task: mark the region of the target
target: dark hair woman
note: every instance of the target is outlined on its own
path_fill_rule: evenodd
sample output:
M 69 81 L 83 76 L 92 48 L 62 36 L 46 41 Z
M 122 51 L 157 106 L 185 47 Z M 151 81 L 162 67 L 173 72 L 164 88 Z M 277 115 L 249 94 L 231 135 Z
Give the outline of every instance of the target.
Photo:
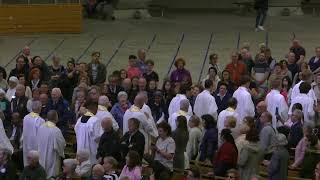
M 214 174 L 218 176 L 224 176 L 227 172 L 229 169 L 236 168 L 238 157 L 238 151 L 236 146 L 230 129 L 223 129 L 221 132 L 221 138 L 223 142 L 220 148 L 218 149 L 216 157 L 215 156 L 214 161 L 213 163 L 215 168 L 214 169 Z
M 185 157 L 186 147 L 189 139 L 189 135 L 187 125 L 187 120 L 185 116 L 178 116 L 176 122 L 177 120 L 177 129 L 173 132 L 172 136 L 174 140 L 176 145 L 175 154 L 173 161 L 173 167 L 179 169 L 184 170 L 185 168 Z
M 216 122 L 212 116 L 208 114 L 206 115 L 204 115 L 200 118 L 202 119 L 204 123 L 203 125 L 205 129 L 205 132 L 202 140 L 200 146 L 200 156 L 199 161 L 205 161 L 212 162 L 212 160 L 218 147 L 218 130 L 216 127 Z

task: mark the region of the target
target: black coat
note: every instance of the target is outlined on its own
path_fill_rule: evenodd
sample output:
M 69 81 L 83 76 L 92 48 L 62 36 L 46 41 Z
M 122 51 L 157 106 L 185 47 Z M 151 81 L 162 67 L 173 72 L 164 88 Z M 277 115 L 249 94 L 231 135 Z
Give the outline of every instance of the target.
M 97 159 L 101 158 L 99 157 L 103 158 L 106 156 L 111 156 L 118 160 L 119 161 L 121 160 L 120 153 L 120 138 L 117 132 L 116 132 L 112 130 L 111 132 L 104 132 L 101 137 L 97 151 Z
M 267 10 L 268 8 L 268 0 L 255 0 L 255 4 L 254 5 L 255 9 L 262 9 Z
M 138 152 L 140 156 L 140 159 L 142 159 L 144 153 L 145 139 L 144 135 L 139 131 L 138 131 L 132 135 L 130 139 L 130 137 L 129 131 L 121 138 L 121 147 L 123 156 L 126 156 L 129 151 L 132 150 Z
M 12 112 L 18 112 L 21 118 L 25 118 L 23 117 L 25 116 L 29 113 L 27 109 L 27 105 L 28 99 L 26 96 L 24 96 L 20 97 L 12 98 L 11 103 L 12 108 Z
M 17 170 L 13 162 L 12 161 L 8 161 L 4 166 L 2 170 L 0 172 L 0 179 L 3 180 L 12 180 L 17 179 Z

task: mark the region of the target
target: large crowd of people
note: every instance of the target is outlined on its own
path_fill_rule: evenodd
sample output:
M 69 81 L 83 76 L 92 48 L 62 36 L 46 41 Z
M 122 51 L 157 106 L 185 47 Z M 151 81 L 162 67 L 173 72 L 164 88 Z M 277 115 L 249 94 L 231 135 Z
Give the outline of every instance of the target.
M 213 166 L 212 170 L 204 175 L 226 177 L 226 179 L 257 180 L 263 166 L 270 180 L 286 180 L 290 175 L 289 170 L 296 170 L 300 177 L 320 180 L 320 144 L 319 140 L 320 116 L 320 47 L 315 48 L 315 55 L 308 62 L 304 49 L 297 40 L 293 40 L 292 45 L 287 51 L 283 60 L 277 60 L 272 56 L 271 51 L 265 44 L 260 44 L 258 53 L 251 52 L 249 43 L 244 43 L 238 52 L 231 53 L 230 62 L 223 68 L 220 62 L 218 54 L 209 55 L 210 62 L 206 77 L 199 83 L 194 82 L 190 71 L 186 69 L 186 60 L 178 57 L 174 64 L 176 69 L 159 85 L 161 78 L 156 71 L 157 62 L 148 58 L 145 49 L 138 50 L 137 55 L 129 55 L 127 68 L 110 72 L 100 60 L 101 52 L 93 52 L 91 62 L 80 62 L 70 59 L 65 66 L 61 64 L 59 56 L 54 55 L 49 65 L 39 55 L 32 56 L 29 47 L 25 47 L 17 59 L 15 68 L 9 71 L 0 66 L 0 179 L 9 180 L 75 179 L 108 180 L 171 179 L 177 170 L 186 171 L 185 179 L 191 180 L 200 179 L 201 173 L 197 167 L 191 166 L 191 162 L 201 162 Z

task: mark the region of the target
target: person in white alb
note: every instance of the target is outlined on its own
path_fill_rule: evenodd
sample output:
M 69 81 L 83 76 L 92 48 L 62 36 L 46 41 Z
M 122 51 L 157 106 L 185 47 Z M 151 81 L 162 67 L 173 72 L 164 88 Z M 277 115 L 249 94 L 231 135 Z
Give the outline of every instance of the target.
M 211 94 L 214 88 L 213 82 L 211 80 L 207 79 L 204 84 L 205 84 L 205 90 L 202 91 L 196 98 L 194 106 L 194 113 L 199 117 L 201 117 L 203 115 L 208 114 L 212 116 L 216 119 L 218 115 L 217 112 L 218 108 L 214 98 Z
M 118 131 L 119 127 L 118 123 L 116 121 L 112 115 L 108 110 L 108 107 L 110 103 L 108 97 L 103 95 L 104 96 L 100 96 L 98 102 L 98 110 L 96 116 L 97 117 L 99 118 L 99 122 L 97 122 L 97 124 L 99 127 L 101 135 L 102 135 L 104 131 L 103 130 L 101 126 L 101 121 L 105 118 L 110 118 L 112 121 L 112 126 L 114 131 Z
M 235 98 L 230 98 L 228 101 L 228 108 L 224 109 L 226 110 L 221 111 L 218 117 L 217 126 L 219 134 L 225 127 L 226 116 L 227 117 L 232 116 L 236 118 L 237 120 L 237 125 L 240 120 L 239 118 L 239 114 L 234 110 L 237 108 L 237 99 Z
M 24 166 L 28 166 L 27 157 L 28 152 L 34 150 L 38 151 L 38 138 L 39 134 L 38 134 L 40 126 L 46 121 L 38 115 L 41 111 L 42 105 L 40 101 L 33 101 L 32 104 L 32 112 L 25 116 L 23 120 L 23 134 L 22 132 L 23 140 L 23 154 Z
M 58 116 L 57 111 L 53 110 L 50 110 L 47 115 L 47 120 L 44 124 L 40 126 L 38 134 L 39 134 L 38 139 L 38 141 L 39 161 L 41 165 L 45 170 L 47 174 L 47 178 L 54 177 L 58 176 L 60 173 L 61 159 L 64 158 L 64 151 L 66 144 L 65 140 L 62 134 L 60 129 L 56 126 L 56 124 L 58 120 Z
M 171 101 L 169 105 L 168 111 L 169 115 L 169 117 L 174 113 L 180 110 L 180 101 L 184 99 L 187 99 L 186 94 L 185 96 L 187 89 L 187 87 L 183 86 L 181 86 L 180 89 L 180 93 L 177 93 L 177 94 Z M 192 107 L 190 106 L 189 105 L 188 113 L 190 116 L 193 115 L 192 111 Z
M 236 111 L 239 115 L 238 119 L 240 119 L 240 123 L 236 125 L 241 125 L 244 118 L 244 117 L 249 116 L 253 117 L 255 114 L 255 110 L 254 103 L 253 103 L 251 95 L 249 91 L 250 81 L 250 77 L 246 75 L 244 75 L 243 77 L 242 75 L 240 82 L 241 86 L 234 92 L 233 97 L 237 99 L 238 104 L 237 105 Z
M 90 152 L 90 162 L 91 164 L 95 164 L 97 160 L 96 159 L 98 144 L 100 136 L 101 136 L 99 126 L 96 124 L 99 122 L 99 118 L 95 116 L 98 110 L 98 103 L 90 101 L 87 101 L 85 105 L 87 112 L 77 120 L 77 122 L 74 128 L 76 136 L 77 142 L 77 150 L 86 149 Z
M 177 128 L 177 124 L 176 121 L 178 116 L 185 116 L 187 120 L 187 125 L 189 121 L 191 116 L 187 113 L 188 110 L 190 106 L 189 100 L 185 99 L 184 99 L 180 101 L 180 110 L 174 113 L 168 118 L 168 122 L 171 127 L 172 132 L 173 131 Z
M 284 124 L 284 123 L 288 118 L 288 106 L 283 95 L 280 94 L 281 84 L 281 80 L 277 79 L 276 79 L 271 82 L 272 89 L 267 95 L 265 99 L 265 101 L 267 105 L 267 110 L 272 116 L 272 125 L 274 129 L 277 129 L 277 127 L 285 125 Z
M 302 82 L 306 82 L 310 84 L 312 83 L 313 79 L 313 74 L 310 70 L 306 70 L 306 71 L 301 72 L 301 78 L 300 82 L 299 82 L 295 85 L 294 86 L 292 90 L 291 96 L 291 100 L 290 101 L 292 105 L 292 100 L 300 94 L 302 93 L 300 92 L 299 88 Z M 316 104 L 317 100 L 314 90 L 311 88 L 307 93 L 307 94 Z
M 150 136 L 154 137 L 158 137 L 158 132 L 156 128 L 153 125 L 154 122 L 151 122 L 150 119 L 149 114 L 142 111 L 142 108 L 145 103 L 145 99 L 143 95 L 142 94 L 138 94 L 135 98 L 134 103 L 125 113 L 123 117 L 123 134 L 124 134 L 129 131 L 128 123 L 129 119 L 134 118 L 140 121 L 140 125 L 139 129 L 142 134 L 144 135 L 145 139 L 145 152 L 149 152 L 148 151 L 149 144 L 151 144 L 151 138 Z
M 314 101 L 311 97 L 307 95 L 311 88 L 311 86 L 310 84 L 306 82 L 302 82 L 299 87 L 300 93 L 298 96 L 294 97 L 291 103 L 288 114 L 291 115 L 292 115 L 292 108 L 294 104 L 299 103 L 302 105 L 302 110 L 304 115 L 304 119 L 303 120 L 305 125 L 314 126 L 315 124 L 314 119 L 315 115 L 314 106 Z
M 148 101 L 148 95 L 146 91 L 142 91 L 137 94 L 141 95 L 144 99 L 144 104 L 141 109 L 142 112 L 148 117 L 148 121 L 152 123 L 153 129 L 157 129 L 155 121 L 152 115 L 152 113 L 150 107 L 147 105 Z

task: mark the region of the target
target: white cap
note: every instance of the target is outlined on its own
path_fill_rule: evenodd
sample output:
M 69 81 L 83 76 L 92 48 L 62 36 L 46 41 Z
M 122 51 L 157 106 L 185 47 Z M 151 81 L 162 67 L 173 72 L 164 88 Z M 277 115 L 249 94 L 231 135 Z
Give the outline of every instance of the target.
M 13 76 L 12 75 L 9 79 L 9 81 L 13 82 L 17 84 L 19 83 L 19 81 L 17 77 Z

